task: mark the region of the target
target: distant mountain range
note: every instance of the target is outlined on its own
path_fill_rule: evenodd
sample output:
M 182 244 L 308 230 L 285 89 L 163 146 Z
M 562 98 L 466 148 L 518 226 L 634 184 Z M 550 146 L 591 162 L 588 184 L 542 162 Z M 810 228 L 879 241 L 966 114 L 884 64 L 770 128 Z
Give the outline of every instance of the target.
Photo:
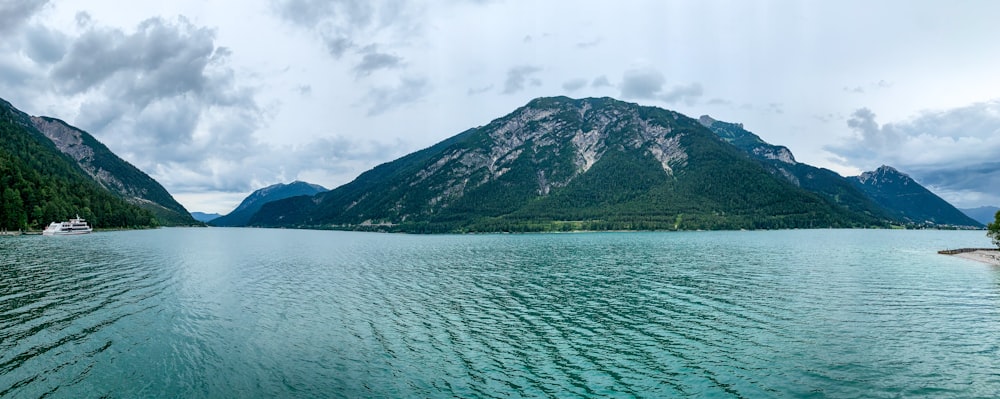
M 819 195 L 831 203 L 857 213 L 902 224 L 923 225 L 945 225 L 978 227 L 980 223 L 966 215 L 904 174 L 891 167 L 883 165 L 875 171 L 866 172 L 859 176 L 845 178 L 832 171 L 796 162 L 792 154 L 786 147 L 772 145 L 765 142 L 756 135 L 743 129 L 742 125 L 717 121 L 707 116 L 702 116 L 699 121 L 722 138 L 759 161 L 773 174 L 784 178 L 796 185 Z
M 963 209 L 959 209 L 973 219 L 985 225 L 986 224 L 994 222 L 996 213 L 1000 211 L 1000 207 L 990 206 L 983 206 L 983 207 Z
M 80 214 L 97 228 L 146 227 L 190 222 L 196 223 L 178 203 L 155 181 L 114 155 L 88 134 L 51 118 L 33 118 L 17 109 L 4 100 L 0 100 L 0 198 L 0 228 L 9 230 L 40 229 L 52 221 L 61 221 Z
M 298 181 L 287 184 L 276 184 L 255 191 L 247 197 L 231 212 L 225 216 L 221 216 L 209 221 L 209 225 L 223 227 L 246 226 L 254 214 L 259 211 L 264 204 L 273 201 L 299 196 L 312 196 L 321 192 L 327 191 L 327 189 L 319 185 Z
M 191 216 L 196 220 L 203 222 L 208 222 L 222 216 L 221 214 L 215 213 L 191 212 Z
M 194 216 L 216 226 L 244 226 L 322 228 L 414 232 L 490 232 L 511 231 L 755 229 L 829 227 L 887 227 L 893 224 L 918 227 L 979 227 L 983 226 L 889 165 L 849 178 L 796 161 L 789 148 L 767 143 L 738 124 L 719 121 L 706 116 L 694 120 L 677 112 L 604 98 L 575 99 L 558 97 L 537 99 L 486 125 L 468 130 L 428 148 L 378 166 L 334 190 L 303 182 L 273 185 L 253 192 L 230 215 L 189 214 L 158 182 L 120 158 L 86 132 L 50 117 L 30 117 L 0 99 L 0 229 L 34 229 L 79 213 L 97 227 L 139 227 L 163 225 L 201 225 Z M 968 210 L 982 222 L 992 221 L 991 209 Z
M 433 146 L 371 169 L 346 185 L 311 197 L 301 196 L 267 203 L 249 219 L 250 226 L 329 228 L 417 232 L 456 232 L 651 229 L 736 229 L 887 226 L 891 223 L 978 226 L 977 222 L 953 214 L 945 202 L 928 191 L 907 191 L 917 183 L 878 172 L 863 181 L 844 178 L 833 172 L 796 162 L 788 148 L 769 144 L 740 126 L 705 117 L 695 120 L 676 112 L 603 98 L 573 99 L 558 97 L 537 99 L 488 125 L 471 129 Z M 934 206 L 924 212 L 919 207 Z

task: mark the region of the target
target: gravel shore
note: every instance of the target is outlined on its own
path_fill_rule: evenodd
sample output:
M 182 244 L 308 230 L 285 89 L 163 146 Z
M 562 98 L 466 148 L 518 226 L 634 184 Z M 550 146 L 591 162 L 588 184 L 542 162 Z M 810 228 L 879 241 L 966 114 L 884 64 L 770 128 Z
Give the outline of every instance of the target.
M 952 255 L 955 256 L 990 264 L 1000 266 L 1000 250 L 975 250 L 977 251 L 959 253 Z

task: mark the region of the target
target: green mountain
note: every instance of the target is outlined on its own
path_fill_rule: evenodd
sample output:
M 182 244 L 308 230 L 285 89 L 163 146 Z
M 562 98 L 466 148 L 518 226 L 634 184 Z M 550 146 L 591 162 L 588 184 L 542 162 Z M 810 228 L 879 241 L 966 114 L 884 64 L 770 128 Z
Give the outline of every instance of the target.
M 971 218 L 985 225 L 994 222 L 996 213 L 1000 211 L 1000 207 L 990 206 L 984 206 L 976 208 L 958 209 Z
M 892 213 L 884 209 L 864 192 L 847 179 L 832 171 L 797 162 L 788 148 L 767 143 L 755 134 L 744 129 L 742 124 L 718 121 L 708 116 L 701 116 L 698 121 L 703 125 L 762 164 L 770 173 L 787 180 L 793 184 L 818 195 L 826 201 L 851 212 L 866 216 L 870 223 L 893 218 Z
M 321 186 L 300 181 L 295 181 L 288 184 L 276 184 L 255 191 L 242 201 L 240 205 L 228 214 L 211 220 L 209 224 L 213 226 L 228 227 L 246 226 L 253 215 L 260 210 L 263 205 L 269 202 L 299 196 L 312 196 L 321 192 L 327 191 L 327 189 Z
M 762 165 L 694 120 L 676 112 L 603 98 L 575 99 L 559 97 L 536 99 L 508 115 L 391 162 L 377 166 L 348 184 L 312 197 L 296 197 L 268 203 L 249 220 L 253 226 L 365 229 L 414 232 L 466 232 L 647 229 L 733 229 L 866 226 L 883 223 L 869 215 L 855 213 L 774 175 Z
M 884 208 L 890 211 L 896 219 L 919 225 L 940 225 L 982 227 L 980 223 L 963 213 L 947 202 L 925 188 L 908 176 L 891 167 L 883 165 L 874 171 L 866 172 L 849 180 Z
M 101 186 L 80 167 L 75 160 L 64 154 L 44 135 L 36 128 L 30 116 L 16 109 L 9 103 L 0 98 L 0 230 L 41 229 L 50 222 L 65 220 L 78 214 L 97 228 L 157 226 L 159 222 L 151 212 L 130 203 Z
M 119 157 L 88 133 L 72 126 L 59 119 L 47 117 L 31 117 L 31 121 L 36 129 L 55 144 L 56 148 L 73 159 L 86 174 L 101 186 L 129 202 L 153 213 L 161 225 L 170 226 L 200 224 L 156 181 L 145 173 Z

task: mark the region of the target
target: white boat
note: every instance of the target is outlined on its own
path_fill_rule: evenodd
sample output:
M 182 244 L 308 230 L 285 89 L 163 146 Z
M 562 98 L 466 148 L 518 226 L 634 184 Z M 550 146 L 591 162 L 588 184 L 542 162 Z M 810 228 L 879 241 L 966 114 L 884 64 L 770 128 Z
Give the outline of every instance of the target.
M 92 232 L 92 228 L 88 225 L 86 221 L 77 215 L 76 218 L 73 218 L 66 222 L 52 222 L 47 228 L 43 230 L 42 234 L 51 236 L 54 235 L 72 235 L 87 234 Z

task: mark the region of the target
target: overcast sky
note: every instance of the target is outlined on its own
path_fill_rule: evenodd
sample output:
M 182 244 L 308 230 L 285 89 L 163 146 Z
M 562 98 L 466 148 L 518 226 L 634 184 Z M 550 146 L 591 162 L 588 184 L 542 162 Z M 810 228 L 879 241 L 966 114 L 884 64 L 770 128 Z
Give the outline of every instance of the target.
M 573 97 L 607 96 L 743 124 L 769 142 L 790 147 L 798 160 L 851 175 L 886 164 L 899 168 L 959 207 L 1000 205 L 1000 27 L 1000 1 L 555 1 L 251 0 L 93 1 L 0 0 L 0 96 L 30 114 L 58 117 L 93 134 L 118 154 L 158 180 L 190 211 L 229 213 L 252 189 L 298 179 L 332 188 L 348 182 L 365 170 L 504 115 L 536 97 L 562 95 Z

